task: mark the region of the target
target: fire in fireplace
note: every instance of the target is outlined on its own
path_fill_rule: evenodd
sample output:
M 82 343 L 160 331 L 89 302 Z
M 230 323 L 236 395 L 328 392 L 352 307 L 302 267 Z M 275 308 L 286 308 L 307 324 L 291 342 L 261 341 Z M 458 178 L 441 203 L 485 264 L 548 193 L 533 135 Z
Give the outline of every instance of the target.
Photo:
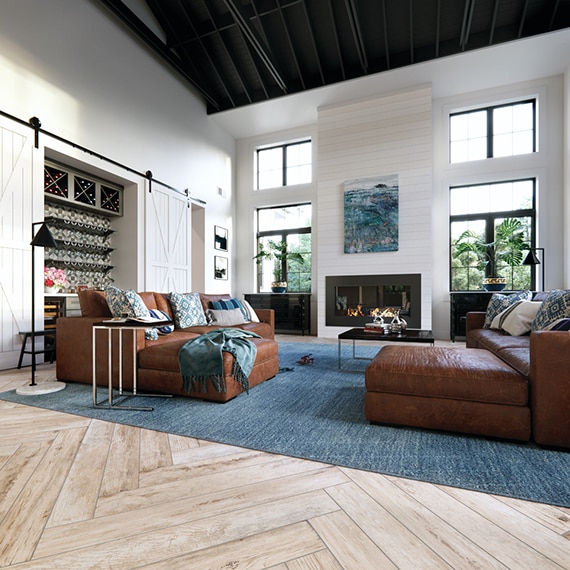
M 326 276 L 326 326 L 348 326 L 353 327 L 364 326 L 367 322 L 371 322 L 375 316 L 392 317 L 396 314 L 405 319 L 409 328 L 421 328 L 421 274 L 402 274 L 396 275 L 336 276 Z

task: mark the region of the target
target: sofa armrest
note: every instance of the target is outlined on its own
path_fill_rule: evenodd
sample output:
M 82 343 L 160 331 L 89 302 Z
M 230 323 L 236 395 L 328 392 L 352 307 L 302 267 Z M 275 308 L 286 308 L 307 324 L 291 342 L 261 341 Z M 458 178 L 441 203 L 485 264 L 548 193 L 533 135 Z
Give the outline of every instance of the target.
M 570 369 L 568 357 L 570 353 L 570 332 L 564 331 L 537 331 L 530 334 L 530 393 L 533 422 L 533 438 L 539 445 L 570 448 Z
M 61 317 L 56 320 L 56 376 L 58 380 L 78 382 L 92 384 L 93 358 L 92 352 L 93 342 L 93 324 L 105 320 L 105 316 L 87 317 Z M 97 330 L 97 370 L 98 384 L 105 384 L 106 380 L 108 356 L 107 330 Z M 132 361 L 132 331 L 123 331 L 123 355 L 125 388 L 132 382 L 132 366 L 128 366 Z M 117 370 L 118 348 L 118 330 L 114 330 L 112 335 L 113 349 L 113 369 Z M 144 329 L 134 331 L 137 336 L 137 351 L 145 347 Z
M 466 332 L 467 334 L 470 330 L 483 328 L 484 323 L 486 314 L 486 312 L 478 311 L 471 311 L 466 314 Z

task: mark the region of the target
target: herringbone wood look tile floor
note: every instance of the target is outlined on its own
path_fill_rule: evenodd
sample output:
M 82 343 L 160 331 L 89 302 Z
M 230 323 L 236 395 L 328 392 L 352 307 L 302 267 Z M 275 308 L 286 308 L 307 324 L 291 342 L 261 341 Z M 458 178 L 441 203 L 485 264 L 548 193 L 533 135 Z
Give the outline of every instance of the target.
M 53 569 L 162 568 L 169 569 L 297 569 L 468 568 L 557 569 L 570 567 L 570 510 L 348 469 L 38 409 L 30 406 L 0 402 L 0 567 Z M 29 382 L 29 369 L 0 372 L 0 391 L 11 389 Z M 54 366 L 41 365 L 39 379 L 54 377 Z

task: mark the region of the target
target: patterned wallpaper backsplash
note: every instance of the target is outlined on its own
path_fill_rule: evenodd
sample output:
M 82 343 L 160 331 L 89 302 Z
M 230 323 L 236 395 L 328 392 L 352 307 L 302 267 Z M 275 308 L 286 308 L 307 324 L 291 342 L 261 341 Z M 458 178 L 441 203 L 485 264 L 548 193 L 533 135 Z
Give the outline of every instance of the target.
M 111 271 L 111 240 L 113 231 L 110 218 L 99 214 L 81 210 L 58 203 L 45 201 L 45 218 L 52 234 L 58 242 L 58 248 L 45 248 L 45 265 L 63 269 L 69 284 L 63 292 L 76 292 L 77 285 L 84 285 L 91 288 L 102 289 L 113 282 Z

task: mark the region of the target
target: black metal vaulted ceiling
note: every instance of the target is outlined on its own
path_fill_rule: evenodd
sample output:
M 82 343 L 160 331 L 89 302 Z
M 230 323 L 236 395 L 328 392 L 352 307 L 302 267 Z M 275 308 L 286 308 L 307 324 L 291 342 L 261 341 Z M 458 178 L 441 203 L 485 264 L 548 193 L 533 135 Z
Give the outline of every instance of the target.
M 209 114 L 392 69 L 570 27 L 570 0 L 144 0 L 162 30 L 166 42 L 157 35 L 121 0 L 100 0 L 171 66 L 199 90 L 206 101 Z

